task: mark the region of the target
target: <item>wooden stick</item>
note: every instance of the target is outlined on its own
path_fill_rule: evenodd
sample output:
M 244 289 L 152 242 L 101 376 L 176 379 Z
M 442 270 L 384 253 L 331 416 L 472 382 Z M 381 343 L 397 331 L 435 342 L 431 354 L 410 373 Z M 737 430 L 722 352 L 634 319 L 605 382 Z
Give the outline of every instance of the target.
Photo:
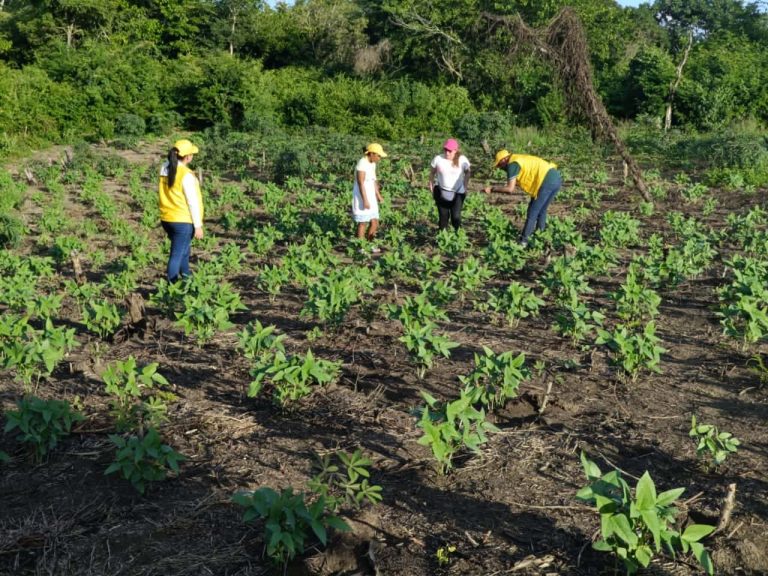
M 721 510 L 720 518 L 716 528 L 713 534 L 717 534 L 726 528 L 730 521 L 733 510 L 735 506 L 736 498 L 736 484 L 731 482 L 728 486 L 726 497 L 723 502 L 723 506 Z

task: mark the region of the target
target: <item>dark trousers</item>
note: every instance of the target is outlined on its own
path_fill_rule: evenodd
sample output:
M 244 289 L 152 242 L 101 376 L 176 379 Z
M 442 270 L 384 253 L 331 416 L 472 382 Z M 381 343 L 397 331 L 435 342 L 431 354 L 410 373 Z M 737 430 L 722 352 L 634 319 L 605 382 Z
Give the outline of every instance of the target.
M 529 204 L 526 221 L 520 241 L 526 243 L 534 230 L 545 230 L 546 226 L 546 213 L 549 205 L 562 185 L 562 180 L 558 171 L 554 170 L 550 170 L 540 188 L 536 198 L 532 198 Z
M 161 221 L 161 224 L 171 242 L 171 246 L 169 258 L 167 266 L 167 278 L 169 282 L 173 282 L 177 280 L 190 275 L 189 262 L 191 248 L 191 244 L 194 234 L 194 229 L 193 224 Z
M 453 201 L 448 201 L 442 198 L 439 186 L 435 185 L 433 192 L 433 197 L 437 206 L 439 218 L 439 229 L 442 230 L 448 227 L 449 221 L 455 230 L 459 229 L 461 225 L 461 213 L 465 197 L 465 194 L 455 194 Z

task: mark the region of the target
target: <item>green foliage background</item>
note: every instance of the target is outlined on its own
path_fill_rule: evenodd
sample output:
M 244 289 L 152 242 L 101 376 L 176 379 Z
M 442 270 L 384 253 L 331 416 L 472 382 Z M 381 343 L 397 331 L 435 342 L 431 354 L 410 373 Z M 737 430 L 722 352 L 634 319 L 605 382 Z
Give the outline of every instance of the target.
M 145 130 L 201 129 L 217 125 L 248 132 L 321 126 L 339 133 L 389 139 L 460 130 L 463 137 L 486 137 L 489 131 L 523 125 L 556 126 L 567 122 L 562 94 L 552 71 L 529 50 L 509 51 L 518 41 L 503 31 L 490 32 L 489 18 L 521 16 L 530 26 L 543 27 L 566 4 L 580 15 L 588 40 L 596 86 L 615 118 L 663 118 L 671 84 L 690 40 L 690 49 L 673 106 L 673 125 L 686 129 L 719 129 L 747 119 L 762 127 L 768 117 L 768 20 L 758 2 L 657 0 L 636 8 L 623 8 L 612 0 L 543 1 L 449 0 L 437 4 L 423 0 L 299 0 L 274 7 L 260 0 L 5 0 L 0 10 L 0 158 L 41 143 L 121 137 L 118 119 L 130 114 L 145 121 Z

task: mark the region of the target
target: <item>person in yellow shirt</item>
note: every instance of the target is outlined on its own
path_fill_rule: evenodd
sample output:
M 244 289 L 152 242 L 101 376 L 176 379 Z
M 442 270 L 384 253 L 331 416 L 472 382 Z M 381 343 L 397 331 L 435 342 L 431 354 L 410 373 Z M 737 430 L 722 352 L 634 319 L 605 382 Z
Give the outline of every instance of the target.
M 527 213 L 526 221 L 519 241 L 522 246 L 527 246 L 530 237 L 536 229 L 543 231 L 546 227 L 546 219 L 547 209 L 552 200 L 560 189 L 562 184 L 562 177 L 555 164 L 535 156 L 522 154 L 513 154 L 506 150 L 501 150 L 496 154 L 493 167 L 505 170 L 507 175 L 506 186 L 488 187 L 484 188 L 485 193 L 497 192 L 502 193 L 513 193 L 517 185 L 531 197 Z
M 174 282 L 190 275 L 189 262 L 192 238 L 203 239 L 203 227 L 204 207 L 199 182 L 193 171 L 188 167 L 194 156 L 200 150 L 186 138 L 175 142 L 168 154 L 167 161 L 161 166 L 159 186 L 159 203 L 161 224 L 171 242 L 171 246 L 167 269 L 167 278 L 169 282 Z

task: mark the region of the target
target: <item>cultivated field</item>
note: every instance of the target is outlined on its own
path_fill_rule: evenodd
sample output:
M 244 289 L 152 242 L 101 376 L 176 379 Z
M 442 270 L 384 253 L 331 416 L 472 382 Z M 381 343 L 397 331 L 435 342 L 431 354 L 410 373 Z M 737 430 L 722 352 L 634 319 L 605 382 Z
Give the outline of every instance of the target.
M 685 173 L 646 172 L 655 204 L 644 204 L 624 182 L 618 162 L 553 153 L 567 177 L 551 208 L 549 227 L 525 252 L 515 243 L 526 211 L 523 198 L 478 193 L 491 165 L 479 149 L 466 152 L 478 167 L 460 233 L 436 233 L 436 211 L 424 184 L 433 150 L 415 143 L 387 146 L 390 156 L 379 165 L 385 199 L 378 255 L 351 239 L 351 173 L 362 146 L 332 151 L 311 177 L 266 181 L 260 158 L 245 159 L 242 170 L 212 170 L 201 154 L 208 235 L 193 244 L 193 280 L 170 287 L 163 279 L 166 249 L 156 207 L 156 176 L 166 142 L 131 151 L 96 146 L 46 152 L 1 174 L 2 194 L 15 194 L 25 227 L 14 246 L 0 253 L 0 399 L 6 431 L 0 444 L 0 574 L 144 575 L 373 574 L 383 575 L 612 574 L 626 565 L 612 553 L 592 549 L 593 541 L 639 562 L 658 574 L 700 574 L 707 549 L 716 574 L 768 574 L 768 445 L 764 436 L 768 409 L 768 192 L 761 188 L 710 189 Z M 624 493 L 616 473 L 586 491 L 585 467 L 594 476 L 618 470 L 633 492 Z M 691 552 L 657 553 L 654 536 L 660 536 Z M 700 540 L 686 526 L 724 524 Z M 609 494 L 602 502 L 603 532 L 593 493 Z M 615 519 L 626 506 L 630 536 Z M 725 498 L 732 483 L 736 490 L 732 511 Z

